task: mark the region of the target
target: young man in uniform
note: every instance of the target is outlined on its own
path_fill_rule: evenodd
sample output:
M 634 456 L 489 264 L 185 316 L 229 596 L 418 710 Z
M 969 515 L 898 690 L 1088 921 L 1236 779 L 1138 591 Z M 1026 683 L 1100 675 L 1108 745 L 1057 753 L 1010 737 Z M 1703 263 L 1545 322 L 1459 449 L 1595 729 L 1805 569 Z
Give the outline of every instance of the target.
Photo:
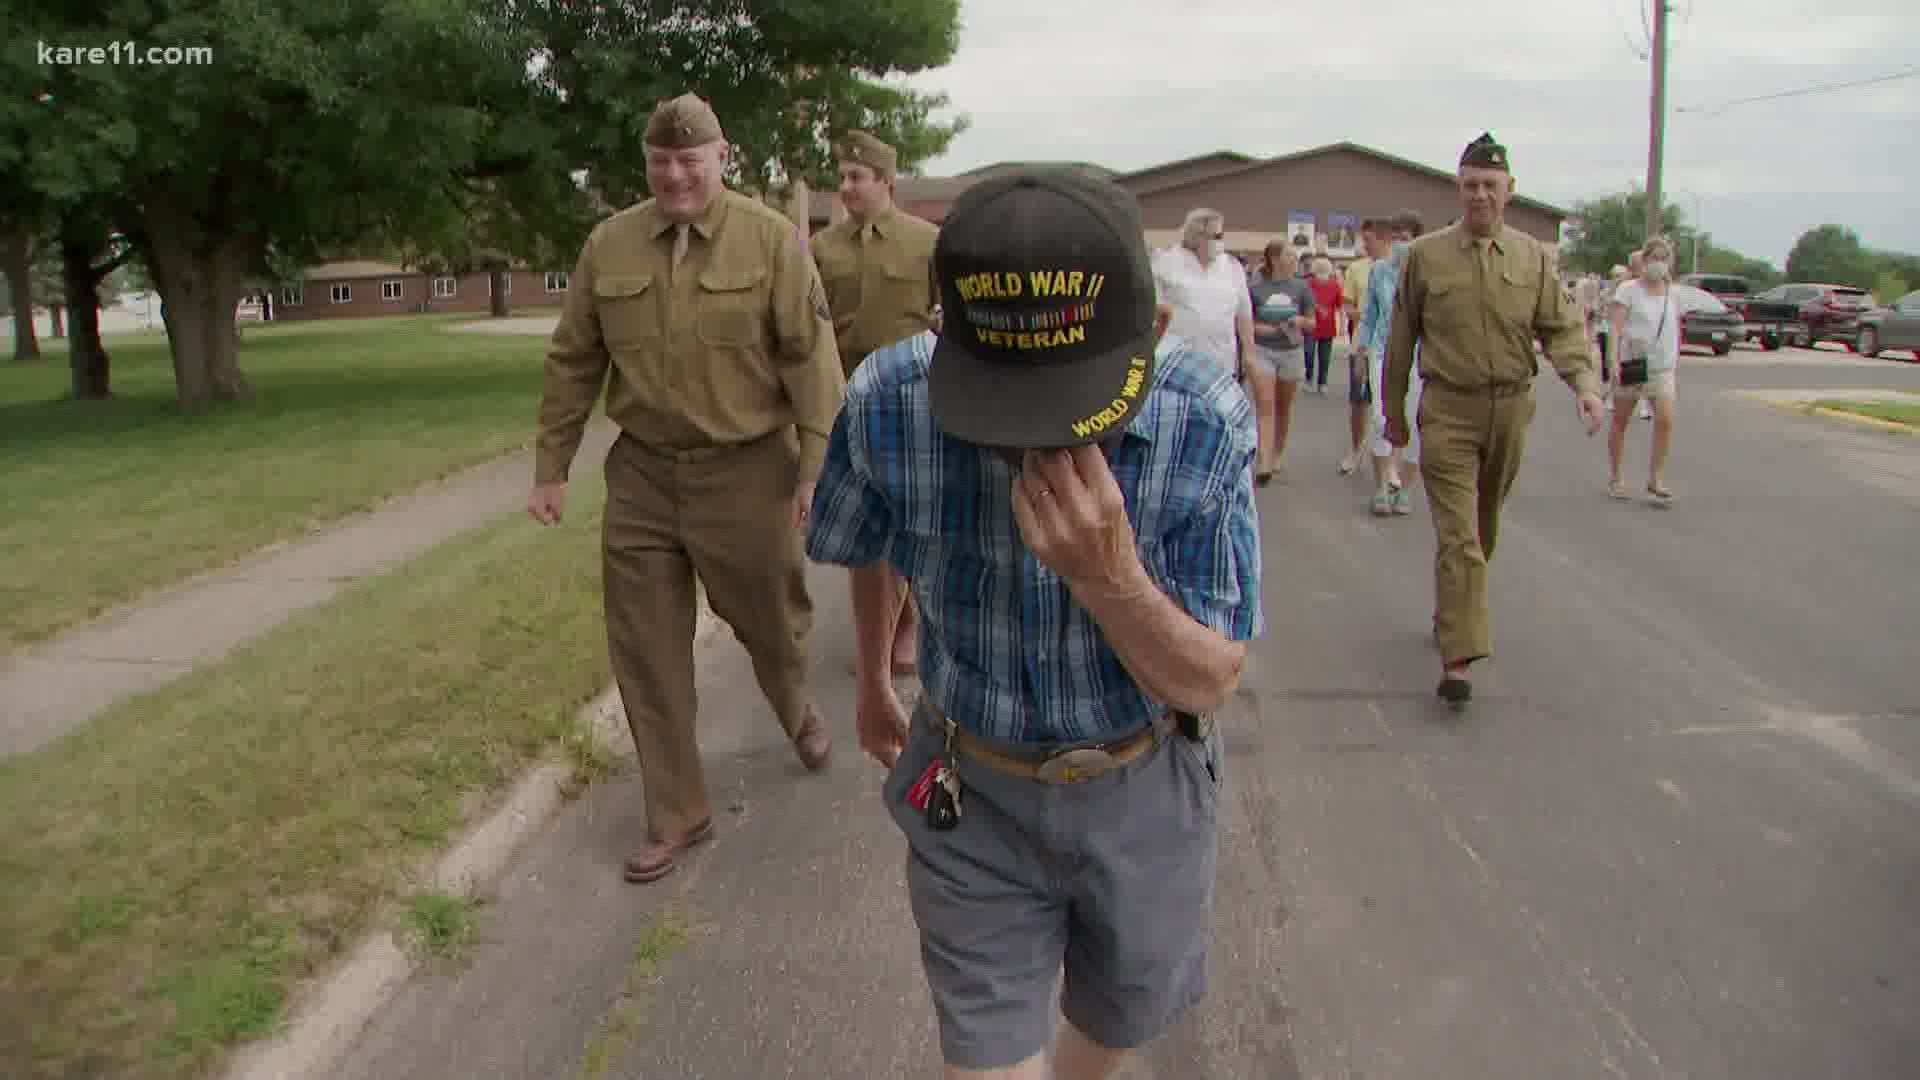
M 865 131 L 853 131 L 837 147 L 840 177 L 839 195 L 848 217 L 822 230 L 811 240 L 811 249 L 823 281 L 833 315 L 840 358 L 847 378 L 875 350 L 932 327 L 937 297 L 930 266 L 938 227 L 898 209 L 893 199 L 897 160 L 897 150 Z M 896 581 L 896 626 L 886 656 L 869 659 L 889 665 L 893 674 L 906 675 L 917 671 L 918 618 L 903 581 Z
M 650 200 L 611 216 L 592 231 L 576 264 L 547 359 L 529 514 L 546 524 L 561 520 L 570 465 L 604 381 L 608 415 L 622 430 L 605 461 L 607 500 L 603 523 L 603 574 L 610 657 L 643 773 L 649 836 L 624 864 L 628 881 L 652 881 L 672 871 L 683 851 L 712 834 L 712 814 L 695 735 L 694 641 L 697 576 L 715 613 L 729 623 L 752 658 L 758 682 L 803 764 L 816 771 L 827 767 L 831 739 L 809 693 L 807 642 L 812 616 L 799 534 L 845 385 L 823 291 L 796 226 L 777 212 L 721 186 L 729 149 L 712 108 L 691 93 L 662 103 L 651 116 L 644 139 Z
M 1386 419 L 1389 443 L 1404 448 L 1409 441 L 1406 401 L 1418 345 L 1424 407 L 1419 412 L 1423 472 L 1437 541 L 1435 635 L 1442 654 L 1443 674 L 1437 693 L 1452 706 L 1470 700 L 1469 665 L 1492 654 L 1485 570 L 1497 542 L 1500 509 L 1517 475 L 1535 404 L 1531 385 L 1537 370 L 1533 341 L 1542 340 L 1551 364 L 1577 396 L 1577 412 L 1591 436 L 1605 415 L 1581 318 L 1570 306 L 1541 242 L 1504 224 L 1504 211 L 1514 191 L 1506 150 L 1486 134 L 1465 147 L 1459 163 L 1458 190 L 1464 213 L 1460 223 L 1413 242 L 1396 295 L 1386 363 Z
M 1052 169 L 986 179 L 960 196 L 942 225 L 935 261 L 942 292 L 942 329 L 882 348 L 856 372 L 827 454 L 807 547 L 812 559 L 855 567 L 859 632 L 881 640 L 887 563 L 910 581 L 926 624 L 922 695 L 911 725 L 889 678 L 864 675 L 858 688 L 860 746 L 890 769 L 882 799 L 908 840 L 906 877 L 948 1077 L 1091 1080 L 1109 1076 L 1204 994 L 1222 765 L 1219 737 L 1210 719 L 1236 686 L 1248 641 L 1262 630 L 1259 538 L 1253 500 L 1254 429 L 1249 403 L 1222 358 L 1155 335 L 1155 285 L 1134 197 L 1107 181 Z

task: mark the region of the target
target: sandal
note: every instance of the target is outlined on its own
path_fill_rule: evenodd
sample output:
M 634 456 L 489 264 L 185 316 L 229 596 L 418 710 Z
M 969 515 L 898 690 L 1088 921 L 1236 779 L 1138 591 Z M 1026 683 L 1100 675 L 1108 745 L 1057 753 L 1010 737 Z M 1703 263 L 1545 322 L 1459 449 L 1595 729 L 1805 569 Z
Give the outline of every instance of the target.
M 1654 505 L 1665 507 L 1671 506 L 1674 500 L 1674 493 L 1669 489 L 1650 484 L 1646 490 Z
M 1611 498 L 1618 500 L 1625 500 L 1629 498 L 1629 493 L 1625 485 L 1619 481 L 1612 481 L 1608 487 L 1608 493 Z

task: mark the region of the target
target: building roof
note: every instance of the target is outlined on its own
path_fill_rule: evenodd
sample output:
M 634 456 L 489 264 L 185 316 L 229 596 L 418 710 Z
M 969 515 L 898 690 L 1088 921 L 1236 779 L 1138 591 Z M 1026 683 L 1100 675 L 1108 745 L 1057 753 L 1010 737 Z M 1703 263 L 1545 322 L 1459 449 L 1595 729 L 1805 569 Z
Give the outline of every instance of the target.
M 1222 150 L 1162 163 L 1130 172 L 1109 174 L 1110 178 L 1135 191 L 1146 190 L 1154 187 L 1155 180 L 1168 172 L 1207 162 L 1218 162 L 1222 167 L 1218 171 L 1190 179 L 1196 181 L 1227 173 L 1249 164 L 1255 163 L 1258 159 L 1233 151 Z M 1178 181 L 1164 185 L 1169 187 L 1178 186 Z
M 1451 183 L 1456 179 L 1454 173 L 1349 141 L 1342 141 L 1264 159 L 1248 159 L 1249 163 L 1231 170 L 1171 181 L 1164 184 L 1126 184 L 1138 194 L 1175 189 L 1193 184 L 1211 182 L 1223 178 L 1307 158 L 1345 152 L 1368 156 L 1399 168 Z M 1571 211 L 1537 199 L 1516 195 L 1513 202 L 1561 218 L 1570 217 Z M 1120 178 L 1129 181 L 1148 172 L 1157 172 L 1170 166 L 1162 166 Z
M 1072 168 L 1111 180 L 1119 175 L 1116 171 L 1090 162 L 1074 161 L 1007 161 L 989 164 L 960 172 L 955 176 L 976 181 L 1014 171 L 1053 168 Z
M 350 259 L 325 262 L 306 269 L 302 275 L 306 281 L 332 281 L 381 277 L 385 278 L 418 273 L 396 264 L 382 261 L 358 259 Z
M 1262 159 L 1223 150 L 1172 161 L 1130 172 L 1120 172 L 1084 162 L 1004 162 L 983 166 L 948 177 L 901 177 L 896 185 L 895 202 L 902 205 L 920 202 L 951 202 L 973 184 L 1018 168 L 1075 167 L 1113 181 L 1139 195 L 1201 184 L 1294 161 L 1336 153 L 1353 153 L 1370 157 L 1389 165 L 1452 184 L 1454 173 L 1349 141 L 1342 141 Z M 812 191 L 808 214 L 813 221 L 830 221 L 836 194 L 831 191 Z M 1571 211 L 1527 196 L 1515 195 L 1513 202 L 1564 219 Z M 1216 162 L 1222 167 L 1193 175 L 1179 175 L 1177 171 L 1208 162 Z

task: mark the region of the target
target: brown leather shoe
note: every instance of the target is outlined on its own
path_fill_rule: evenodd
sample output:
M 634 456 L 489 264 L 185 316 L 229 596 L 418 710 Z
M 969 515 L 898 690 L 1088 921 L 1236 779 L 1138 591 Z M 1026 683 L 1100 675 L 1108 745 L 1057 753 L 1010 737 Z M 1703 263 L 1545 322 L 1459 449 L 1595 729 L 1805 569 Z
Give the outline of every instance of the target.
M 822 771 L 828 766 L 831 750 L 831 737 L 816 708 L 810 705 L 799 732 L 794 741 L 796 753 L 803 765 L 811 771 Z
M 658 880 L 674 870 L 682 853 L 710 838 L 714 830 L 712 821 L 708 820 L 694 829 L 677 842 L 668 842 L 650 838 L 647 843 L 629 855 L 624 864 L 624 875 L 626 882 L 643 883 Z

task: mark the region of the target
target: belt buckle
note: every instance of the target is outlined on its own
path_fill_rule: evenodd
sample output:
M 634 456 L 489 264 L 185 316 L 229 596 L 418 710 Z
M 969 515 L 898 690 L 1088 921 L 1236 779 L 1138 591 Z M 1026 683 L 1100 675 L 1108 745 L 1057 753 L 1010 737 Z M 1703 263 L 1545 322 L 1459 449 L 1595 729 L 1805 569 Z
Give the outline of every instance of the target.
M 1113 768 L 1115 764 L 1114 758 L 1108 751 L 1095 747 L 1064 751 L 1044 759 L 1036 769 L 1037 779 L 1052 783 L 1075 783 L 1089 779 Z

